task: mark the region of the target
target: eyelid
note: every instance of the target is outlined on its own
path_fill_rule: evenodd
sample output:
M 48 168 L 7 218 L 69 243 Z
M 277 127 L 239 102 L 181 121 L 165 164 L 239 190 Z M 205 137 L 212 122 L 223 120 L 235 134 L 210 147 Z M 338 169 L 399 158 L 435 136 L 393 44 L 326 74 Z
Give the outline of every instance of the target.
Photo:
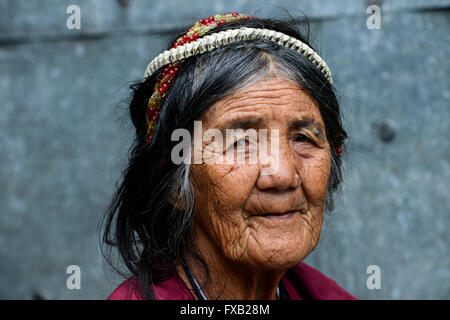
M 296 133 L 292 135 L 295 136 L 299 134 L 302 134 L 306 136 L 309 140 L 307 143 L 311 143 L 311 144 L 316 146 L 320 148 L 325 148 L 327 144 L 327 140 L 325 137 L 325 139 L 321 137 L 316 136 L 312 131 L 308 131 L 307 129 L 304 130 L 300 130 L 300 132 L 296 132 Z
M 241 138 L 236 139 L 232 145 L 235 145 L 240 142 L 244 140 L 249 143 L 251 143 L 251 137 L 248 135 L 244 135 L 240 137 Z
M 249 139 L 247 140 L 251 141 L 255 138 L 257 139 L 257 137 L 255 137 L 247 131 L 241 132 L 238 131 L 236 135 L 235 133 L 232 137 L 232 144 L 233 144 L 243 139 Z
M 247 144 L 248 143 L 250 148 L 254 147 L 258 140 L 258 138 L 253 136 L 254 135 L 249 134 L 246 132 L 244 132 L 244 134 L 235 135 L 233 138 L 232 142 L 228 145 L 226 146 L 225 150 L 230 150 L 228 149 L 232 148 L 238 143 L 244 139 L 247 140 Z
M 308 141 L 302 141 L 304 142 L 313 144 L 319 147 L 321 147 L 323 144 L 320 138 L 319 138 L 312 133 L 307 130 L 301 130 L 301 131 L 294 133 L 293 134 L 293 140 L 295 140 L 296 137 L 300 135 L 302 135 L 306 137 Z M 292 141 L 295 142 L 297 142 L 296 141 Z M 299 143 L 301 143 L 300 141 Z
M 293 137 L 298 137 L 296 136 L 302 135 L 306 137 L 311 140 L 314 140 L 315 136 L 313 133 L 307 130 L 302 129 L 294 132 L 292 134 Z
M 295 134 L 295 138 L 300 137 L 298 136 L 302 136 L 311 141 L 313 140 L 307 135 L 303 133 L 297 133 L 299 134 Z

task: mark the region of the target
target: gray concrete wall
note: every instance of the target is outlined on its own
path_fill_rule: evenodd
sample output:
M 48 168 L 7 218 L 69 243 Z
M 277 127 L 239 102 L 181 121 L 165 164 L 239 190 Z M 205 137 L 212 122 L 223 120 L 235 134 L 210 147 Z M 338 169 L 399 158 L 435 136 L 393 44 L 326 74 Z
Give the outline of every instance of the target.
M 284 17 L 283 7 L 296 16 L 302 10 L 312 21 L 313 38 L 333 72 L 344 110 L 344 121 L 351 137 L 345 155 L 345 183 L 335 211 L 327 217 L 319 247 L 306 260 L 358 297 L 365 299 L 450 299 L 449 216 L 450 145 L 449 141 L 450 57 L 450 0 L 324 1 L 290 0 L 286 1 L 224 0 L 217 1 L 179 0 L 154 1 L 132 0 L 125 6 L 116 0 L 35 0 L 0 0 L 0 192 L 0 299 L 104 299 L 121 280 L 105 272 L 99 252 L 97 224 L 126 162 L 126 152 L 130 142 L 130 123 L 120 119 L 118 103 L 127 97 L 127 82 L 141 78 L 147 64 L 166 45 L 168 33 L 198 18 L 221 12 L 238 11 L 265 17 Z M 81 30 L 66 29 L 66 7 L 75 3 L 81 7 Z M 368 30 L 366 9 L 371 3 L 381 6 L 381 30 Z M 68 290 L 66 268 L 70 265 L 81 266 L 81 290 Z M 366 267 L 377 264 L 381 270 L 381 289 L 368 290 Z

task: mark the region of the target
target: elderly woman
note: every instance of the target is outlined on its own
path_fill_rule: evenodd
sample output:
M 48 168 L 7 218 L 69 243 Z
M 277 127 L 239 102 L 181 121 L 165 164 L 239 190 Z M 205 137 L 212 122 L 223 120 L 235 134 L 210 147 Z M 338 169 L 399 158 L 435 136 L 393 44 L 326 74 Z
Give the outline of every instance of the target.
M 322 58 L 317 54 L 294 26 L 286 22 L 230 13 L 201 19 L 184 34 L 177 37 L 166 51 L 157 56 L 148 66 L 144 80 L 135 86 L 129 112 L 137 131 L 127 167 L 118 190 L 108 208 L 105 223 L 104 241 L 116 248 L 131 275 L 110 295 L 109 299 L 355 299 L 334 281 L 302 262 L 314 249 L 319 241 L 324 211 L 333 209 L 332 194 L 340 183 L 342 145 L 347 135 L 341 124 L 339 106 L 334 92 L 330 70 Z M 252 154 L 258 156 L 256 161 L 250 161 Z M 264 144 L 270 152 L 264 152 Z

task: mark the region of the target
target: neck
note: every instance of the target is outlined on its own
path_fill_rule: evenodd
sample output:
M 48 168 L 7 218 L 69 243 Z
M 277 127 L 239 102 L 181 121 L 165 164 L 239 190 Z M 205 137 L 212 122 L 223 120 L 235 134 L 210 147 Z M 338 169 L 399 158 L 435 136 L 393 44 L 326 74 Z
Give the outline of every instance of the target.
M 200 286 L 207 299 L 238 300 L 272 300 L 276 299 L 277 288 L 285 270 L 264 270 L 236 263 L 227 259 L 220 254 L 219 250 L 208 241 L 200 241 L 196 243 L 200 252 L 208 252 L 208 254 L 203 256 L 209 272 L 209 277 L 207 278 L 204 268 L 201 264 L 191 257 L 187 256 L 185 257 L 189 270 Z M 193 289 L 191 284 L 180 263 L 177 267 L 178 273 L 181 277 L 189 289 Z

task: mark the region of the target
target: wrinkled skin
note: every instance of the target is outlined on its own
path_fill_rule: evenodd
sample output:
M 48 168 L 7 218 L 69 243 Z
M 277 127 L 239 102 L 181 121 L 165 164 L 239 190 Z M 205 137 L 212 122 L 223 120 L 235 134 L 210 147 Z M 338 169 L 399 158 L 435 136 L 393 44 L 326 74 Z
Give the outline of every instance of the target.
M 323 121 L 316 102 L 297 83 L 277 77 L 271 77 L 257 82 L 223 99 L 212 106 L 202 117 L 203 131 L 212 128 L 229 128 L 229 121 L 238 117 L 242 120 L 261 117 L 263 122 L 249 126 L 255 129 L 278 129 L 279 139 L 279 163 L 270 175 L 261 175 L 261 168 L 274 165 L 275 161 L 272 156 L 269 164 L 227 163 L 194 164 L 191 168 L 191 175 L 196 191 L 197 206 L 194 227 L 196 245 L 206 260 L 211 273 L 205 291 L 209 299 L 275 299 L 277 285 L 286 270 L 294 266 L 314 250 L 319 240 L 323 216 L 327 181 L 330 171 L 330 154 Z M 292 121 L 312 118 L 315 125 L 308 127 L 293 126 Z M 205 279 L 200 267 L 192 261 L 191 268 L 196 278 L 200 280 Z M 180 272 L 185 282 L 189 285 L 184 273 Z M 293 211 L 291 214 L 279 214 Z

